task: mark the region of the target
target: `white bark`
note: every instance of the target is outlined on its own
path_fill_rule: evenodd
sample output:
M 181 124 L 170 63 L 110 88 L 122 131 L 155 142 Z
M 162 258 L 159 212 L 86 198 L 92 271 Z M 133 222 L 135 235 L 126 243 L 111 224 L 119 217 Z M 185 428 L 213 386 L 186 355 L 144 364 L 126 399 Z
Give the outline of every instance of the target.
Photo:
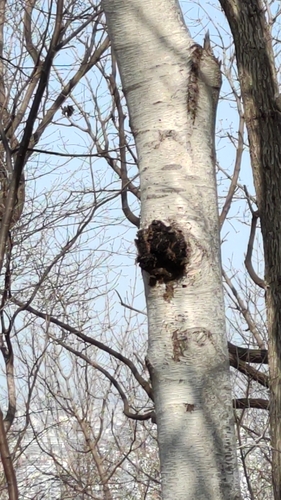
M 187 110 L 188 89 L 190 85 L 191 55 L 194 50 L 193 42 L 184 24 L 177 0 L 104 0 L 103 4 L 113 47 L 116 55 L 130 114 L 131 123 L 137 146 L 141 183 L 141 227 L 145 228 L 155 219 L 163 221 L 167 225 L 175 223 L 183 232 L 185 239 L 191 246 L 191 253 L 185 275 L 173 283 L 174 295 L 167 299 L 165 283 L 149 286 L 149 281 L 145 278 L 149 329 L 148 357 L 152 370 L 152 381 L 155 398 L 162 480 L 162 495 L 165 500 L 232 500 L 240 498 L 236 459 L 234 429 L 225 327 L 225 322 L 220 265 L 219 235 L 213 147 L 215 112 L 212 85 L 218 85 L 218 66 L 211 57 L 205 57 L 202 63 L 198 87 L 199 94 L 195 119 Z

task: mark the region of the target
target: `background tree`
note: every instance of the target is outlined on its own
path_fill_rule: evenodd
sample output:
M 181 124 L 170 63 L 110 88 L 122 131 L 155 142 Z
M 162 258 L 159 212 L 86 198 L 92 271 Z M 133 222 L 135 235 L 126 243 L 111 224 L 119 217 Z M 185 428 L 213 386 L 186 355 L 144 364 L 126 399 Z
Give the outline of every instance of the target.
M 280 417 L 281 401 L 280 382 L 281 378 L 280 309 L 280 257 L 281 253 L 279 224 L 280 218 L 280 198 L 281 194 L 280 175 L 280 146 L 281 116 L 276 100 L 279 94 L 279 87 L 274 58 L 273 42 L 271 34 L 273 17 L 270 10 L 268 17 L 263 1 L 255 0 L 248 2 L 242 1 L 232 2 L 220 0 L 228 21 L 234 38 L 236 58 L 244 109 L 244 114 L 249 140 L 251 162 L 256 192 L 258 212 L 255 217 L 260 217 L 264 251 L 265 277 L 264 283 L 256 280 L 256 284 L 266 289 L 266 304 L 268 328 L 270 383 L 270 422 L 273 468 L 273 482 L 275 499 L 281 499 L 281 428 Z M 279 16 L 278 10 L 275 15 Z

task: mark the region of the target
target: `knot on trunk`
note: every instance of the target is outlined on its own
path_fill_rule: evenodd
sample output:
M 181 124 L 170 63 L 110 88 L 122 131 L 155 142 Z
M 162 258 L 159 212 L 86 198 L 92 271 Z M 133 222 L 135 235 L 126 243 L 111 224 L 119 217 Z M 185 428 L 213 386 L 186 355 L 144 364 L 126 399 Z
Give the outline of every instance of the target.
M 160 220 L 153 220 L 151 224 L 145 229 L 139 230 L 135 241 L 138 252 L 137 261 L 142 269 L 150 274 L 150 279 L 149 284 L 154 287 L 157 282 L 162 283 L 166 283 L 170 281 L 177 280 L 183 276 L 188 259 L 190 250 L 189 246 L 185 240 L 181 230 L 177 228 L 173 225 L 167 226 Z

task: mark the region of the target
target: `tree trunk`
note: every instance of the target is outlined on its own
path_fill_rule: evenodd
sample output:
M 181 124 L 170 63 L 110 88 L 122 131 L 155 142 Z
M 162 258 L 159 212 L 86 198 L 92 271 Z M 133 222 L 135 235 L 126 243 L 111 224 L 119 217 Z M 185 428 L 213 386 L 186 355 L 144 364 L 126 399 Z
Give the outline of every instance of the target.
M 104 0 L 103 5 L 106 15 L 111 42 L 117 59 L 138 155 L 141 185 L 141 229 L 137 235 L 138 260 L 143 270 L 147 303 L 149 333 L 147 362 L 151 375 L 155 401 L 162 480 L 162 497 L 166 500 L 232 500 L 240 498 L 237 469 L 222 286 L 215 172 L 214 137 L 215 115 L 220 84 L 219 66 L 211 52 L 207 41 L 204 50 L 193 42 L 185 26 L 177 0 Z
M 281 114 L 276 103 L 276 99 L 278 95 L 278 87 L 274 64 L 274 60 L 270 30 L 266 20 L 263 1 L 259 0 L 220 0 L 228 20 L 234 39 L 240 83 L 250 147 L 250 152 L 264 247 L 266 295 L 269 346 L 270 394 L 270 418 L 273 470 L 273 483 L 275 500 L 281 500 L 281 139 Z

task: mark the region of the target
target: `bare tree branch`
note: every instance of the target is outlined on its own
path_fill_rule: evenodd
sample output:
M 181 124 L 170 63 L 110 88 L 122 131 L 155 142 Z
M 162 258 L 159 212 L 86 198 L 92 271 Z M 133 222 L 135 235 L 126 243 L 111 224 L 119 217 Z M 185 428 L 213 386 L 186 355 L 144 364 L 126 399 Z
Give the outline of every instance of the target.
M 230 353 L 229 357 L 230 363 L 231 366 L 235 368 L 240 372 L 249 377 L 260 384 L 261 385 L 267 388 L 269 388 L 269 377 L 265 374 L 259 371 L 252 367 L 248 364 L 243 361 L 239 360 L 236 356 Z
M 16 477 L 7 441 L 7 437 L 4 426 L 3 415 L 1 408 L 0 411 L 0 454 L 3 467 L 8 488 L 9 500 L 18 500 L 19 496 L 18 495 L 18 490 Z
M 233 402 L 233 408 L 237 409 L 254 408 L 268 410 L 269 408 L 269 401 L 264 399 L 258 398 L 240 398 L 238 399 L 234 399 Z
M 21 310 L 26 310 L 39 317 L 50 322 L 71 333 L 72 333 L 86 342 L 106 352 L 122 362 L 128 367 L 136 379 L 149 397 L 153 400 L 152 387 L 151 389 L 150 383 L 143 378 L 138 371 L 134 363 L 120 353 L 109 347 L 103 343 L 78 331 L 78 330 L 52 316 L 41 312 L 37 310 L 31 306 L 21 302 L 14 298 L 13 297 L 13 302 L 19 306 L 20 306 Z
M 93 361 L 87 356 L 76 350 L 72 348 L 63 342 L 56 338 L 53 338 L 56 342 L 70 352 L 71 352 L 88 363 L 89 365 L 98 370 L 108 379 L 117 390 L 123 402 L 124 407 L 123 410 L 125 415 L 129 418 L 136 420 L 148 420 L 154 418 L 154 411 L 151 411 L 145 414 L 132 413 L 129 408 L 128 400 L 121 386 L 117 381 L 108 371 L 103 368 L 97 363 Z
M 253 363 L 268 364 L 268 351 L 265 349 L 250 349 L 242 347 L 237 346 L 233 344 L 230 342 L 228 342 L 228 348 L 229 352 L 232 356 L 236 356 L 239 360 L 244 361 L 249 363 Z
M 250 210 L 252 214 L 251 230 L 250 233 L 249 239 L 246 256 L 245 259 L 245 265 L 248 272 L 253 282 L 261 288 L 265 289 L 265 283 L 256 273 L 252 265 L 252 254 L 254 241 L 257 222 L 257 221 L 259 217 L 259 212 L 252 209 L 247 191 L 247 189 L 245 186 L 245 191 L 247 195 L 247 198 Z
M 230 289 L 233 295 L 237 302 L 237 306 L 239 310 L 243 316 L 248 326 L 248 327 L 257 343 L 260 349 L 265 349 L 265 344 L 257 328 L 256 323 L 253 318 L 251 313 L 245 303 L 240 296 L 237 290 L 232 281 L 228 276 L 224 269 L 222 271 L 223 278 Z

